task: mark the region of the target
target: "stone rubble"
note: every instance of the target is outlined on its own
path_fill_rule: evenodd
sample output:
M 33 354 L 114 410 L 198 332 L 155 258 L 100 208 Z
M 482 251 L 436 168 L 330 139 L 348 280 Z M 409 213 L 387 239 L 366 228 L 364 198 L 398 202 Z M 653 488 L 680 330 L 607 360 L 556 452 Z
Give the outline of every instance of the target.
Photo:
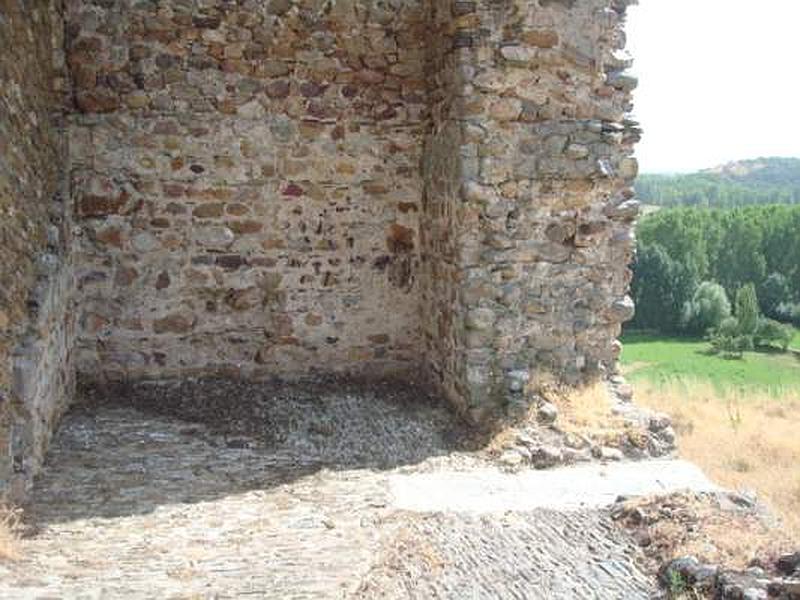
M 615 446 L 608 445 L 609 439 L 593 439 L 585 434 L 565 431 L 559 422 L 558 407 L 542 398 L 537 405 L 533 418 L 522 419 L 522 424 L 511 425 L 504 436 L 508 441 L 504 443 L 499 452 L 501 462 L 512 469 L 531 465 L 541 469 L 590 461 L 594 459 L 605 461 L 637 460 L 670 456 L 676 451 L 676 437 L 669 417 L 635 405 L 632 401 L 633 395 L 632 389 L 622 376 L 617 375 L 610 378 L 607 383 L 609 414 L 609 422 L 616 417 L 620 421 L 615 426 L 620 434 L 614 437 Z
M 720 568 L 719 566 L 700 563 L 694 556 L 676 558 L 665 566 L 659 576 L 663 586 L 668 588 L 676 578 L 685 583 L 687 587 L 717 600 L 800 600 L 800 570 L 794 569 L 790 573 L 770 574 L 763 568 L 756 566 L 750 568 L 743 572 Z
M 795 600 L 800 597 L 800 552 L 785 553 L 786 549 L 797 542 L 781 530 L 780 524 L 763 503 L 742 493 L 719 490 L 711 493 L 693 494 L 675 494 L 652 499 L 623 498 L 615 505 L 611 513 L 614 520 L 628 529 L 647 555 L 647 562 L 655 567 L 662 590 L 658 598 L 671 598 L 685 594 L 718 600 Z M 726 539 L 733 531 L 741 540 L 726 547 Z M 689 548 L 699 552 L 697 556 L 680 552 L 688 542 Z

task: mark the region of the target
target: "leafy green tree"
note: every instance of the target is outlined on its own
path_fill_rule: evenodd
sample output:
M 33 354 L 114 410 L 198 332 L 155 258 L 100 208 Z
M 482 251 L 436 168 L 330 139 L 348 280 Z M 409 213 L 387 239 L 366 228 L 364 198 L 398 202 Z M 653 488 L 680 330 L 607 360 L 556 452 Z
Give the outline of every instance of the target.
M 705 333 L 709 330 L 719 327 L 723 320 L 731 316 L 731 305 L 724 288 L 715 282 L 705 281 L 700 284 L 690 301 L 685 304 L 682 319 L 682 324 L 686 330 L 695 333 Z
M 665 249 L 672 260 L 682 264 L 689 272 L 695 281 L 700 281 L 705 278 L 709 270 L 709 255 L 707 245 L 706 219 L 704 214 L 690 209 L 680 209 L 661 212 L 641 222 L 637 232 L 643 244 L 657 243 Z
M 784 322 L 792 323 L 800 328 L 800 303 L 783 303 L 777 307 L 777 315 L 780 320 Z
M 736 209 L 724 215 L 724 231 L 715 265 L 716 279 L 725 287 L 729 294 L 733 294 L 736 289 L 748 282 L 755 282 L 760 283 L 765 278 L 766 262 L 761 249 L 763 234 L 756 220 L 746 211 Z
M 767 264 L 767 273 L 780 273 L 790 279 L 800 263 L 800 238 L 797 234 L 800 229 L 800 213 L 795 206 L 771 206 L 754 213 L 754 217 L 760 222 L 764 235 L 762 247 Z
M 739 325 L 738 329 L 740 335 L 753 336 L 757 330 L 758 322 L 760 316 L 758 302 L 755 286 L 750 282 L 740 287 L 736 294 L 735 305 L 735 315 Z
M 632 295 L 637 306 L 637 310 L 634 319 L 634 327 L 645 329 L 654 329 L 665 332 L 674 332 L 679 331 L 681 307 L 691 295 L 696 284 L 689 270 L 683 265 L 671 259 L 665 249 L 659 244 L 639 246 L 636 263 L 632 266 L 635 272 L 632 288 Z
M 793 286 L 794 294 L 795 299 L 800 300 L 800 260 L 799 260 L 795 268 L 793 276 L 791 278 L 793 282 Z
M 788 278 L 784 275 L 780 273 L 771 273 L 763 283 L 758 294 L 762 312 L 766 315 L 772 318 L 777 317 L 779 305 L 792 301 L 792 290 Z
M 786 322 L 800 321 L 800 206 L 751 205 L 735 209 L 681 208 L 660 210 L 642 218 L 637 231 L 640 251 L 633 284 L 639 314 L 630 326 L 651 328 L 671 333 L 678 330 L 683 315 L 683 323 L 696 330 L 702 325 L 689 324 L 686 302 L 692 300 L 698 281 L 715 281 L 724 287 L 729 298 L 734 299 L 737 289 L 749 282 L 755 283 L 765 315 Z

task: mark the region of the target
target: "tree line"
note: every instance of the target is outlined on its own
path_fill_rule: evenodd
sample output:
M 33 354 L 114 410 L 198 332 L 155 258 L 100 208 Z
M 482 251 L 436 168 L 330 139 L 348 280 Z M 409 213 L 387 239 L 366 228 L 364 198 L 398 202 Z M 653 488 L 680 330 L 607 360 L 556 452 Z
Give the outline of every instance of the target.
M 668 175 L 642 174 L 635 183 L 638 196 L 644 203 L 664 207 L 676 207 L 680 206 L 729 208 L 737 206 L 775 204 L 800 204 L 800 158 L 764 158 L 760 159 L 740 161 L 709 170 L 688 174 Z
M 800 326 L 800 205 L 754 205 L 734 209 L 686 208 L 663 209 L 643 217 L 638 227 L 638 252 L 633 268 L 632 292 L 638 308 L 630 327 L 655 330 L 665 333 L 711 334 L 724 337 L 727 346 L 752 344 L 759 328 L 772 339 L 789 334 L 780 330 L 778 323 L 793 323 Z M 756 317 L 748 307 L 746 315 L 737 315 L 737 309 L 744 310 L 748 306 L 755 306 Z M 746 319 L 745 330 L 730 320 Z
M 636 183 L 637 194 L 645 203 L 667 207 L 685 206 L 704 207 L 731 207 L 755 204 L 771 204 L 775 203 L 792 204 L 800 204 L 800 188 L 790 186 L 770 185 L 759 188 L 738 182 L 721 180 L 712 175 L 695 174 L 686 176 L 642 175 Z

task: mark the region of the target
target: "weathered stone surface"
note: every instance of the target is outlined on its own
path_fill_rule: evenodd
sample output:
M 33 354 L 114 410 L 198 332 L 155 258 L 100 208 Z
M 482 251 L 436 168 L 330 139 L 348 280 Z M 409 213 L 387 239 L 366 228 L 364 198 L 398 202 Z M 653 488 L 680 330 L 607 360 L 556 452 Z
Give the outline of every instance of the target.
M 554 424 L 558 417 L 558 410 L 556 406 L 548 402 L 544 402 L 537 408 L 537 418 L 540 423 L 548 425 Z
M 76 248 L 81 265 L 112 284 L 84 286 L 80 299 L 85 313 L 95 313 L 97 304 L 116 307 L 102 331 L 81 330 L 77 369 L 90 377 L 157 377 L 194 374 L 232 364 L 248 375 L 301 374 L 309 370 L 407 371 L 420 363 L 420 212 L 421 182 L 418 166 L 429 116 L 425 70 L 427 0 L 388 3 L 338 2 L 328 12 L 316 4 L 273 0 L 237 8 L 222 0 L 206 2 L 199 13 L 174 0 L 159 4 L 126 1 L 115 5 L 78 0 L 67 4 L 67 59 L 79 105 L 68 121 L 74 171 L 72 193 L 82 231 L 90 233 L 100 219 L 120 231 L 113 244 L 97 245 L 98 236 L 81 235 Z M 246 288 L 256 290 L 244 298 L 229 292 Z M 176 313 L 186 317 L 180 322 L 163 320 Z M 155 285 L 165 272 L 171 285 Z M 325 315 L 311 326 L 308 315 Z M 133 322 L 142 326 L 131 335 Z
M 0 33 L 0 149 L 6 159 L 0 168 L 0 270 L 5 286 L 0 297 L 0 391 L 11 386 L 10 352 L 33 317 L 38 255 L 46 250 L 63 254 L 62 271 L 48 275 L 65 294 L 48 306 L 53 319 L 71 302 L 74 265 L 78 331 L 73 353 L 69 334 L 39 335 L 40 346 L 65 348 L 53 371 L 75 362 L 79 374 L 98 379 L 162 378 L 221 373 L 249 378 L 323 371 L 411 374 L 429 379 L 453 405 L 474 422 L 489 422 L 529 402 L 540 380 L 551 375 L 572 384 L 614 367 L 620 323 L 633 313 L 626 295 L 636 210 L 629 183 L 639 170 L 631 150 L 641 131 L 627 116 L 634 81 L 623 71 L 629 63 L 620 54 L 625 1 L 368 1 L 160 2 L 76 0 L 38 3 L 4 0 Z M 71 332 L 69 322 L 50 330 Z
M 692 593 L 705 595 L 723 600 L 765 600 L 770 597 L 782 600 L 794 600 L 800 596 L 800 579 L 788 578 L 779 573 L 771 574 L 759 567 L 752 567 L 743 571 L 726 570 L 714 565 L 700 563 L 694 556 L 678 557 L 664 565 L 660 571 L 659 578 L 664 588 L 669 589 L 671 581 L 680 578 Z
M 113 397 L 101 398 L 98 408 L 81 407 L 69 415 L 56 439 L 49 464 L 39 480 L 30 509 L 36 531 L 22 541 L 23 559 L 0 563 L 0 597 L 73 598 L 96 592 L 114 598 L 214 597 L 407 599 L 432 598 L 555 599 L 602 598 L 652 599 L 655 583 L 641 568 L 642 552 L 631 538 L 615 526 L 605 508 L 619 492 L 674 489 L 690 483 L 677 464 L 642 464 L 551 473 L 502 473 L 473 453 L 458 451 L 472 433 L 453 422 L 452 415 L 420 389 L 386 385 L 374 389 L 336 384 L 327 391 L 311 384 L 277 387 L 229 383 L 219 388 L 185 383 L 160 386 L 146 385 L 141 410 L 104 404 Z
M 430 21 L 429 76 L 433 136 L 427 141 L 424 155 L 423 276 L 424 335 L 434 376 L 456 406 L 475 420 L 503 412 L 517 402 L 518 384 L 509 386 L 509 373 L 530 372 L 526 389 L 536 389 L 539 372 L 555 371 L 562 380 L 577 382 L 615 364 L 619 324 L 633 314 L 627 295 L 626 265 L 634 251 L 630 231 L 639 206 L 630 200 L 628 180 L 636 176 L 637 163 L 631 158 L 635 124 L 626 120 L 633 80 L 624 73 L 616 48 L 609 48 L 605 39 L 621 39 L 625 2 L 515 2 L 513 8 L 487 0 L 458 4 L 458 11 L 433 3 Z
M 72 305 L 73 282 L 66 250 L 69 244 L 69 215 L 65 210 L 65 150 L 62 133 L 62 96 L 65 86 L 63 67 L 63 18 L 58 1 L 3 0 L 0 4 L 0 501 L 21 499 L 40 466 L 51 435 L 72 394 L 74 370 L 71 364 L 74 322 Z

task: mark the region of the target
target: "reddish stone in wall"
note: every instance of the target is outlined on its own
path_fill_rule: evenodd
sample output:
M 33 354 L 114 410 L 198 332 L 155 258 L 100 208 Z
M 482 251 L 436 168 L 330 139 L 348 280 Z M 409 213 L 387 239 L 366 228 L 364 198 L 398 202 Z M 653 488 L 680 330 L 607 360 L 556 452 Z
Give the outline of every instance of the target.
M 128 194 L 122 191 L 118 196 L 108 195 L 99 195 L 87 194 L 81 197 L 78 203 L 77 211 L 79 216 L 86 218 L 92 218 L 105 217 L 114 214 L 120 214 L 122 209 L 128 201 Z
M 293 197 L 298 197 L 303 196 L 304 192 L 303 188 L 298 185 L 294 183 L 291 183 L 284 188 L 283 193 L 284 196 Z
M 395 223 L 390 226 L 387 238 L 387 246 L 390 251 L 397 254 L 401 254 L 410 253 L 414 248 L 414 230 L 412 229 Z

